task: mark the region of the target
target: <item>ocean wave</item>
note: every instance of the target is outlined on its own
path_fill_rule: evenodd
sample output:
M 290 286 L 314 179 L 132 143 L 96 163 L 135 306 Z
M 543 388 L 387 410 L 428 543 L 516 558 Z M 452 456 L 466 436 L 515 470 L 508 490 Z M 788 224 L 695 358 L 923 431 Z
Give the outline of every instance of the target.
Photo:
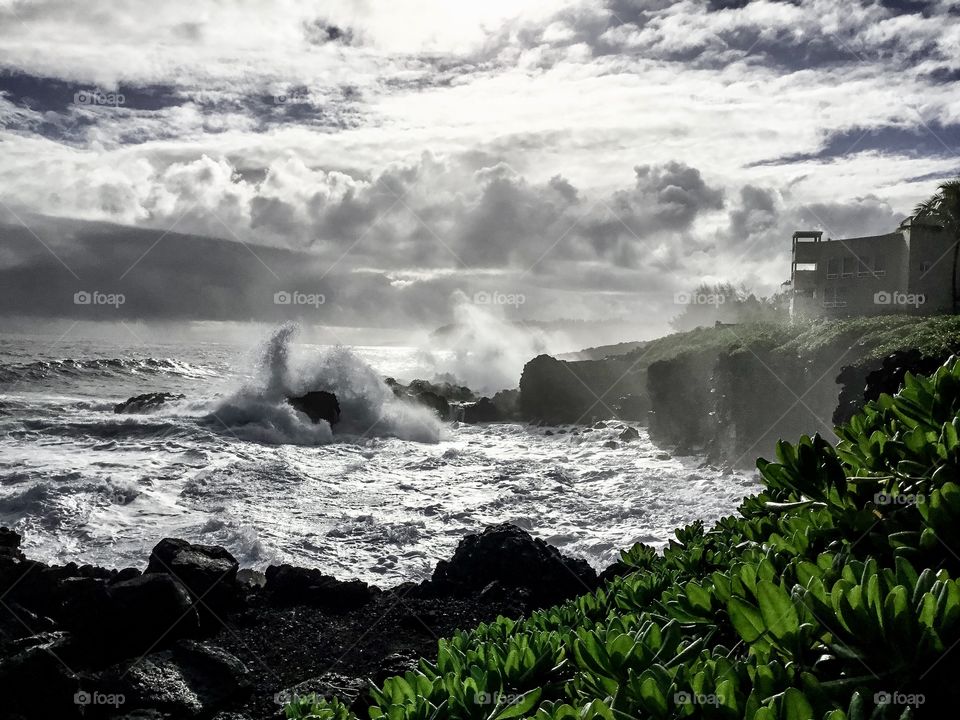
M 271 444 L 324 445 L 334 441 L 334 432 L 326 421 L 314 423 L 304 414 L 293 409 L 286 399 L 315 390 L 326 390 L 336 394 L 341 410 L 341 418 L 336 429 L 337 436 L 354 440 L 369 437 L 394 437 L 404 440 L 435 443 L 439 441 L 441 424 L 430 409 L 403 402 L 397 398 L 378 373 L 349 348 L 337 347 L 304 357 L 293 358 L 292 341 L 297 331 L 295 325 L 285 325 L 276 331 L 264 346 L 258 373 L 254 381 L 244 385 L 233 394 L 212 407 L 205 421 L 215 431 L 232 435 L 240 439 Z
M 25 439 L 33 435 L 38 435 L 68 439 L 87 438 L 100 442 L 109 440 L 124 439 L 156 440 L 161 439 L 183 439 L 194 435 L 199 431 L 190 425 L 171 421 L 155 420 L 143 420 L 139 418 L 102 419 L 68 422 L 37 419 L 24 419 L 20 424 L 22 429 L 8 430 L 10 436 L 17 439 Z
M 35 362 L 0 365 L 0 384 L 40 381 L 57 378 L 105 377 L 124 375 L 173 375 L 193 378 L 214 377 L 218 376 L 217 371 L 211 368 L 199 367 L 176 359 L 147 357 L 149 358 L 115 358 L 39 360 Z

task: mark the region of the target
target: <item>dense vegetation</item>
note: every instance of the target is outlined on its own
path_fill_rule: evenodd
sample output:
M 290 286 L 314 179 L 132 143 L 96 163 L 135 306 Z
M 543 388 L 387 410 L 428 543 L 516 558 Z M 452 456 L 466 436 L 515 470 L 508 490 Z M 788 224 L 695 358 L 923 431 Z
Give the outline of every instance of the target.
M 960 316 L 933 316 L 923 317 L 901 314 L 841 319 L 812 319 L 787 322 L 749 322 L 729 327 L 708 326 L 669 335 L 643 343 L 621 356 L 636 360 L 636 370 L 643 370 L 655 361 L 673 359 L 685 353 L 712 351 L 717 353 L 741 349 L 768 350 L 804 357 L 811 357 L 827 348 L 845 348 L 855 344 L 861 352 L 852 353 L 849 362 L 876 359 L 905 348 L 916 348 L 926 355 L 934 355 L 955 345 L 960 333 Z M 620 346 L 603 346 L 586 351 L 591 358 L 601 358 L 616 353 Z
M 506 720 L 525 716 L 541 720 L 645 718 L 861 719 L 936 716 L 960 700 L 960 647 L 960 562 L 960 361 L 952 359 L 931 378 L 907 378 L 906 387 L 895 397 L 884 395 L 839 429 L 836 447 L 817 435 L 777 446 L 777 462 L 758 461 L 765 488 L 708 531 L 699 523 L 680 529 L 663 554 L 641 544 L 623 553 L 625 572 L 594 593 L 518 622 L 503 618 L 440 642 L 437 660 L 370 690 L 371 720 Z M 288 717 L 348 720 L 353 712 L 340 703 L 304 698 L 287 707 Z

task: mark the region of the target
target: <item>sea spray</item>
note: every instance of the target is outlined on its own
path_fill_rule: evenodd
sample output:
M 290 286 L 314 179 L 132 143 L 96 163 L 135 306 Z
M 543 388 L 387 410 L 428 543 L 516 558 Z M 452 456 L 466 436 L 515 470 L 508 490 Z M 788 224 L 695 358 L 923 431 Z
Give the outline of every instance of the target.
M 298 330 L 297 325 L 287 324 L 277 329 L 264 345 L 255 378 L 213 409 L 207 419 L 240 439 L 275 444 L 317 445 L 331 443 L 335 436 L 326 420 L 313 424 L 306 415 L 293 409 L 286 400 L 313 390 L 326 390 L 336 394 L 341 408 L 341 419 L 336 428 L 337 434 L 347 439 L 384 436 L 422 442 L 438 442 L 440 435 L 440 423 L 429 409 L 399 400 L 376 372 L 352 350 L 341 346 L 325 349 L 294 346 L 293 340 Z
M 421 350 L 420 359 L 423 364 L 432 368 L 437 378 L 453 379 L 482 394 L 491 395 L 499 390 L 516 388 L 525 362 L 547 350 L 548 346 L 563 341 L 561 337 L 548 337 L 542 329 L 513 322 L 501 307 L 477 303 L 459 290 L 452 295 L 454 321 L 449 332 L 442 339 L 434 338 L 432 348 Z M 434 351 L 437 341 L 447 346 L 453 357 L 442 357 Z

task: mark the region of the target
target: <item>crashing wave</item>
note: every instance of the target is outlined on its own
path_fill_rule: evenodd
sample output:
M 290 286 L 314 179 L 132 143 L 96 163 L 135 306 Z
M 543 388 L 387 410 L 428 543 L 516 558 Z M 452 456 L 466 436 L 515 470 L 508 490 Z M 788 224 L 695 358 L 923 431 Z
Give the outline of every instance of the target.
M 381 377 L 352 350 L 340 346 L 309 355 L 295 356 L 293 340 L 298 330 L 296 325 L 285 325 L 277 330 L 264 346 L 256 378 L 213 407 L 205 420 L 215 429 L 241 439 L 273 444 L 323 445 L 334 441 L 330 424 L 323 420 L 316 423 L 290 405 L 288 399 L 316 390 L 326 390 L 336 395 L 342 410 L 336 434 L 349 436 L 354 440 L 369 437 L 390 437 L 421 442 L 438 442 L 441 425 L 431 410 L 400 401 Z

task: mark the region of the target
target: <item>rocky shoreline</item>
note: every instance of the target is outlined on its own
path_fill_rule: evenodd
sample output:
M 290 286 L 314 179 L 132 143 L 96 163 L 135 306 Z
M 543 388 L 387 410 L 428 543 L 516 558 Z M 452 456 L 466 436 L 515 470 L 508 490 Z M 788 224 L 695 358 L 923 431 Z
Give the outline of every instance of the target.
M 2 717 L 16 720 L 35 718 L 182 718 L 236 720 L 282 717 L 283 703 L 295 695 L 317 694 L 337 697 L 362 712 L 367 683 L 405 672 L 421 657 L 434 657 L 438 638 L 501 616 L 518 617 L 595 589 L 601 579 L 585 561 L 570 558 L 516 526 L 502 524 L 462 539 L 452 559 L 439 562 L 430 579 L 383 590 L 357 580 L 341 581 L 313 569 L 282 565 L 269 567 L 264 573 L 239 569 L 236 559 L 222 547 L 195 545 L 179 539 L 162 539 L 153 549 L 145 568 L 106 569 L 87 565 L 48 565 L 27 559 L 20 549 L 22 537 L 7 528 L 0 529 L 0 684 L 5 688 Z

